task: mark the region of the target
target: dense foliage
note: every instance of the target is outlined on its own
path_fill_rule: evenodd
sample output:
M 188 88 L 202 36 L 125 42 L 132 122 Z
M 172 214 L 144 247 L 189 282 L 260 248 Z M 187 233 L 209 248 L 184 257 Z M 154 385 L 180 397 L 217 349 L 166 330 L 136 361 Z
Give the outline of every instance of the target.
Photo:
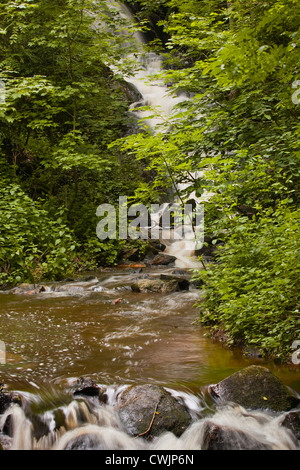
M 2 202 L 5 212 L 1 212 L 1 243 L 0 268 L 2 285 L 29 279 L 36 279 L 36 273 L 45 273 L 47 278 L 67 274 L 67 268 L 114 263 L 121 245 L 116 242 L 102 244 L 96 237 L 96 210 L 99 203 L 116 201 L 120 194 L 131 194 L 140 178 L 139 170 L 133 162 L 106 149 L 109 143 L 127 132 L 131 125 L 128 110 L 131 98 L 125 81 L 118 78 L 125 64 L 123 59 L 134 46 L 133 42 L 126 45 L 121 31 L 126 25 L 116 10 L 104 1 L 70 0 L 6 0 L 0 2 L 0 72 L 2 97 L 0 107 L 0 178 Z M 66 233 L 66 227 L 76 249 L 63 251 L 60 232 Z M 43 251 L 48 236 L 47 256 Z M 126 70 L 131 66 L 127 61 Z M 34 265 L 27 260 L 34 260 Z

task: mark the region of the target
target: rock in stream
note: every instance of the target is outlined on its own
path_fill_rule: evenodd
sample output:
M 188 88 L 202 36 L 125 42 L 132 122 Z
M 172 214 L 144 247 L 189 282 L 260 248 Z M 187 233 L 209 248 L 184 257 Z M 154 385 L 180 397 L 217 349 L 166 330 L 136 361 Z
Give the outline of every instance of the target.
M 213 398 L 220 402 L 233 402 L 249 409 L 264 409 L 279 412 L 288 411 L 297 406 L 300 402 L 299 398 L 275 376 L 267 368 L 260 366 L 252 365 L 237 372 L 226 378 L 217 384 L 210 386 L 210 392 Z
M 185 431 L 192 421 L 191 417 L 186 408 L 161 386 L 149 385 L 139 385 L 130 387 L 121 394 L 118 404 L 120 418 L 128 434 L 135 437 L 140 436 L 146 438 L 157 436 L 169 430 L 177 436 L 179 436 Z

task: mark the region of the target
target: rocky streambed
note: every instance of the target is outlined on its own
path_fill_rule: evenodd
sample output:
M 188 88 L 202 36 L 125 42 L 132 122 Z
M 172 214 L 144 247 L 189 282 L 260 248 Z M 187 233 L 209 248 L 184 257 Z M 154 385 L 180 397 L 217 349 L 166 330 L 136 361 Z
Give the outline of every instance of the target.
M 27 393 L 7 391 L 2 385 L 0 396 L 0 441 L 2 450 L 20 449 L 87 450 L 147 450 L 151 449 L 200 450 L 295 450 L 300 448 L 300 396 L 284 384 L 264 366 L 249 366 L 227 377 L 218 383 L 207 386 L 205 394 L 199 390 L 199 394 L 184 393 L 155 384 L 146 384 L 115 386 L 107 386 L 99 384 L 87 377 L 73 380 L 66 385 L 64 391 L 32 395 Z

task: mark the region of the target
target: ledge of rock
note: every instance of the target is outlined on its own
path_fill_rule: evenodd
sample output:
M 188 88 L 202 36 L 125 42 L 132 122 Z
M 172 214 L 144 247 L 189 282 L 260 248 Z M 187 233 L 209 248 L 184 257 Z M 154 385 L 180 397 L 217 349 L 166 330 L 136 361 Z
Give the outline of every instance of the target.
M 300 402 L 298 397 L 275 376 L 265 367 L 252 365 L 237 372 L 226 378 L 217 384 L 209 387 L 210 395 L 219 402 L 234 402 L 248 409 L 267 409 L 278 412 L 288 411 L 297 406 Z
M 174 282 L 174 280 L 177 284 L 177 290 L 189 290 L 190 282 L 188 278 L 187 277 L 171 275 L 161 274 L 160 277 L 161 280 L 165 282 Z
M 145 293 L 150 293 L 148 292 L 157 293 L 168 293 L 175 292 L 179 290 L 178 282 L 175 280 L 164 281 L 159 279 L 140 279 L 131 286 L 132 291 L 136 292 Z
M 119 408 L 118 410 L 120 419 L 129 435 L 142 437 L 148 439 L 155 436 L 158 436 L 164 432 L 170 431 L 179 437 L 192 422 L 191 416 L 185 407 L 166 390 L 163 387 L 152 385 L 131 386 L 123 392 L 119 399 L 118 404 Z
M 136 292 L 147 293 L 151 292 L 156 293 L 170 293 L 185 290 L 189 290 L 190 282 L 186 277 L 170 275 L 163 274 L 158 278 L 151 278 L 147 275 L 143 276 L 131 285 L 132 291 Z

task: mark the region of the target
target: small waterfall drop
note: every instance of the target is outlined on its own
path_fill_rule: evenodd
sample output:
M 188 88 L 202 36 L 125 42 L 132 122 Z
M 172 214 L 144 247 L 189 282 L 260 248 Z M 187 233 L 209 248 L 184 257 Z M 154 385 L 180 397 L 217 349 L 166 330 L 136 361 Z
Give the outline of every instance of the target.
M 15 404 L 7 410 L 1 417 L 0 424 L 0 440 L 7 450 L 132 450 L 136 451 L 185 450 L 213 450 L 217 444 L 219 450 L 299 450 L 299 443 L 295 437 L 286 427 L 282 426 L 284 414 L 279 415 L 261 411 L 247 411 L 242 407 L 234 404 L 221 407 L 213 412 L 206 411 L 206 416 L 202 416 L 203 408 L 196 397 L 189 397 L 185 401 L 186 406 L 192 403 L 190 411 L 193 421 L 180 437 L 176 436 L 172 432 L 166 431 L 160 435 L 149 440 L 139 436 L 133 437 L 127 433 L 118 416 L 118 395 L 124 387 L 115 387 L 114 391 L 110 390 L 110 401 L 106 404 L 101 404 L 94 398 L 81 397 L 64 406 L 34 415 L 30 411 L 30 401 L 36 399 L 28 394 L 26 398 L 29 401 L 24 409 Z M 9 436 L 1 435 L 8 420 L 9 424 Z
M 159 76 L 163 69 L 163 60 L 161 56 L 152 52 L 144 53 L 145 40 L 143 34 L 136 32 L 134 38 L 138 44 L 140 66 L 134 77 L 129 78 L 130 83 L 136 88 L 142 97 L 141 101 L 134 103 L 131 107 L 131 111 L 139 122 L 143 122 L 143 125 L 150 128 L 154 133 L 159 132 L 164 132 L 162 125 L 166 125 L 174 112 L 174 108 L 189 98 L 184 94 L 174 96 Z M 178 240 L 174 234 L 174 230 L 170 237 L 166 238 L 163 230 L 161 231 L 160 240 L 166 247 L 164 254 L 176 257 L 175 266 L 179 268 L 201 268 L 201 264 L 195 255 L 195 246 L 196 248 L 195 233 L 185 229 L 183 234 Z M 173 189 L 173 200 L 170 200 L 170 204 L 176 203 L 182 204 L 177 195 L 181 190 L 187 189 L 187 185 L 183 188 L 181 184 Z M 119 4 L 119 11 L 122 16 L 133 22 L 133 18 L 129 9 L 124 5 Z M 192 197 L 196 203 L 201 203 L 194 194 Z M 148 106 L 150 109 L 143 109 Z

